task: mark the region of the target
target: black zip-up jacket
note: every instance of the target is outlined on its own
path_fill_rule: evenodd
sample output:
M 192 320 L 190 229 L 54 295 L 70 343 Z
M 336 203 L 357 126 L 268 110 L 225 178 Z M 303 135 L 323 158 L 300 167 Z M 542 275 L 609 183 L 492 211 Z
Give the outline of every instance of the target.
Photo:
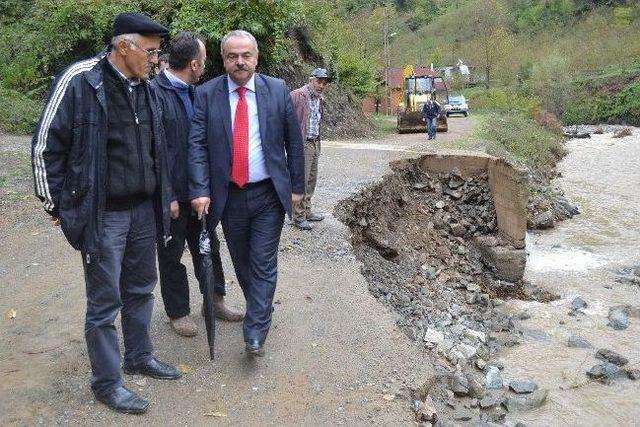
M 187 158 L 188 150 L 187 145 L 191 122 L 187 115 L 183 102 L 178 93 L 164 73 L 159 73 L 150 84 L 151 88 L 155 90 L 157 95 L 158 101 L 163 113 L 162 120 L 166 137 L 169 167 L 172 186 L 177 201 L 186 202 L 190 200 L 189 196 L 188 181 L 188 163 Z
M 100 256 L 99 243 L 103 233 L 102 220 L 106 202 L 107 150 L 108 123 L 106 98 L 103 77 L 103 61 L 107 61 L 106 52 L 101 52 L 98 56 L 72 64 L 54 80 L 50 94 L 32 140 L 32 163 L 36 196 L 43 201 L 45 210 L 53 216 L 60 218 L 62 230 L 71 245 L 82 252 L 89 263 L 94 256 Z M 151 107 L 157 189 L 154 199 L 158 231 L 166 243 L 170 238 L 170 204 L 174 197 L 168 174 L 165 139 L 161 119 L 161 111 L 148 84 L 143 82 Z

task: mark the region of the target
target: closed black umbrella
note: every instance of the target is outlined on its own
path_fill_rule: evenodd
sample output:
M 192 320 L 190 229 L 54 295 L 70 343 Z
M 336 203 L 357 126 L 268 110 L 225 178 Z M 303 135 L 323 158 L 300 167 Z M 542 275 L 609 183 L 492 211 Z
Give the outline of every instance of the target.
M 199 281 L 202 285 L 203 289 L 204 305 L 204 315 L 207 333 L 207 338 L 209 347 L 210 359 L 214 360 L 215 326 L 214 289 L 214 276 L 211 255 L 211 245 L 208 231 L 206 225 L 206 216 L 203 214 L 201 222 L 201 231 L 199 241 L 199 251 L 201 255 L 200 274 Z

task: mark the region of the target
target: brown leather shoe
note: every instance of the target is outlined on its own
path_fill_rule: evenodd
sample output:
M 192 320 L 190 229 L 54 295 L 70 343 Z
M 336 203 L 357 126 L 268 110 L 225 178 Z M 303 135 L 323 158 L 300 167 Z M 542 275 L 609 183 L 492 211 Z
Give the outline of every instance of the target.
M 188 315 L 183 317 L 175 319 L 170 319 L 170 323 L 175 332 L 181 336 L 190 337 L 197 335 L 198 330 L 197 326 L 191 318 Z
M 238 322 L 244 319 L 244 313 L 237 312 L 230 309 L 225 306 L 224 301 L 224 297 L 218 294 L 214 294 L 214 306 L 215 314 L 216 318 L 222 320 L 232 322 Z M 204 315 L 204 303 L 201 310 L 202 317 Z

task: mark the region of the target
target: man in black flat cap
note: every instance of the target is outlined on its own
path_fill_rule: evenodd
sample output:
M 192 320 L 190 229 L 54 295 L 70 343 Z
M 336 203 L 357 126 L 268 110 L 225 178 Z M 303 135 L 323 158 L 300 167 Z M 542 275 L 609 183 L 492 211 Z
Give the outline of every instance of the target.
M 313 228 L 310 222 L 323 221 L 324 215 L 311 211 L 311 199 L 314 193 L 317 181 L 319 156 L 321 151 L 320 134 L 321 123 L 324 113 L 324 99 L 322 95 L 331 80 L 327 70 L 323 68 L 315 68 L 311 74 L 309 83 L 291 92 L 291 97 L 299 122 L 304 143 L 305 168 L 305 191 L 302 201 L 294 207 L 293 225 L 301 230 L 309 230 Z
M 123 368 L 125 373 L 146 375 L 157 379 L 178 379 L 181 375 L 177 369 L 154 358 L 149 332 L 153 303 L 153 290 L 157 280 L 156 265 L 156 236 L 164 242 L 168 241 L 170 215 L 177 215 L 177 202 L 168 177 L 165 141 L 160 121 L 160 113 L 147 81 L 159 53 L 160 37 L 168 32 L 166 28 L 141 13 L 125 13 L 117 16 L 113 24 L 113 37 L 110 48 L 95 57 L 72 64 L 56 78 L 32 142 L 32 163 L 36 194 L 42 201 L 54 224 L 59 225 L 70 244 L 82 253 L 87 299 L 85 335 L 92 371 L 91 388 L 97 399 L 117 411 L 127 413 L 144 413 L 150 403 L 123 385 L 120 372 L 121 359 L 114 320 L 120 311 L 125 348 Z

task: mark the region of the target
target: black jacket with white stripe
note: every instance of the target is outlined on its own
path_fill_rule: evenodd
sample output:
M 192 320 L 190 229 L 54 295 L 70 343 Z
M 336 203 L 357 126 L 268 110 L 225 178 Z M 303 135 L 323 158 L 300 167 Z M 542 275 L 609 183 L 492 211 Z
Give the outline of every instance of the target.
M 99 255 L 99 244 L 102 234 L 102 218 L 106 202 L 107 150 L 108 125 L 106 96 L 103 81 L 104 62 L 107 61 L 106 52 L 101 52 L 98 56 L 72 64 L 55 79 L 49 96 L 32 141 L 32 164 L 36 195 L 44 204 L 44 209 L 53 216 L 60 218 L 62 230 L 70 244 L 76 249 L 82 251 L 87 260 Z M 165 137 L 161 122 L 161 111 L 154 92 L 150 88 L 148 82 L 143 82 L 152 111 L 154 166 L 158 184 L 155 199 L 158 234 L 168 241 L 170 226 L 170 204 L 174 197 L 168 173 Z

